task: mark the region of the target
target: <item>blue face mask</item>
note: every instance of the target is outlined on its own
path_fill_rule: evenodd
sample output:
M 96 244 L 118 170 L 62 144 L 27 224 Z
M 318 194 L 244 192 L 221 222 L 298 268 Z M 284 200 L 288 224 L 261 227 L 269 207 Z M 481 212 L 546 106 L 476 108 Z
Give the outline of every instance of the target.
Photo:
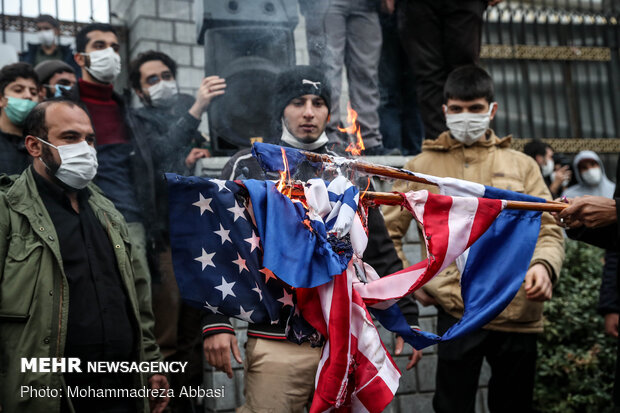
M 72 86 L 56 84 L 55 87 L 55 92 L 54 97 L 70 96 L 69 95 L 72 89 Z
M 22 126 L 27 116 L 31 111 L 38 103 L 30 100 L 11 97 L 7 97 L 8 102 L 6 107 L 2 108 L 13 125 Z

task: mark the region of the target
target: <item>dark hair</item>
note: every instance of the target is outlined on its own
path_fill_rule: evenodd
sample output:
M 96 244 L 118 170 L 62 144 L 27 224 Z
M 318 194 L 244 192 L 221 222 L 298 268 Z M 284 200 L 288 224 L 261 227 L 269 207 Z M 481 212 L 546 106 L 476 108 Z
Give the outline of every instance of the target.
M 40 85 L 39 78 L 31 65 L 27 63 L 23 62 L 18 62 L 10 65 L 6 65 L 0 69 L 0 95 L 4 97 L 4 91 L 7 85 L 13 82 L 18 78 L 31 79 L 36 83 L 37 89 Z
M 56 29 L 60 29 L 60 25 L 57 19 L 56 20 L 53 16 L 46 14 L 41 14 L 35 19 L 35 23 L 40 23 L 44 22 L 49 23 Z
M 485 98 L 490 103 L 494 101 L 494 90 L 493 81 L 489 74 L 481 67 L 474 65 L 470 65 L 460 67 L 454 70 L 449 74 L 444 87 L 444 103 L 451 99 L 456 99 L 464 101 L 469 101 L 481 98 Z
M 47 108 L 52 105 L 58 103 L 67 105 L 71 107 L 77 106 L 85 112 L 92 124 L 92 119 L 85 105 L 80 101 L 76 101 L 63 96 L 52 98 L 37 104 L 26 117 L 23 127 L 23 137 L 30 135 L 38 137 L 44 140 L 48 140 L 47 136 L 48 130 L 45 120 L 46 112 Z
M 152 50 L 140 53 L 129 65 L 129 79 L 132 88 L 141 91 L 140 78 L 141 78 L 140 69 L 143 64 L 149 61 L 159 60 L 160 61 L 169 68 L 175 78 L 177 74 L 177 66 L 174 60 L 164 53 Z
M 118 34 L 116 30 L 112 25 L 105 23 L 94 23 L 83 27 L 76 35 L 75 39 L 76 45 L 76 51 L 79 53 L 85 52 L 86 45 L 88 44 L 88 40 L 87 34 L 93 31 L 111 32 L 115 34 L 118 39 Z
M 546 156 L 547 148 L 551 148 L 549 145 L 538 139 L 535 139 L 525 144 L 523 152 L 534 159 L 538 155 Z

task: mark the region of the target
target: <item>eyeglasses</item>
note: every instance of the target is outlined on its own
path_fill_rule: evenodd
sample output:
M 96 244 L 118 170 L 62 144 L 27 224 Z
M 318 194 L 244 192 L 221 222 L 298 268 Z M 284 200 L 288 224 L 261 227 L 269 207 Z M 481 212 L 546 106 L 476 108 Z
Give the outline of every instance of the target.
M 166 71 L 167 72 L 162 72 L 161 75 L 152 75 L 146 78 L 146 83 L 151 86 L 156 84 L 162 80 L 168 81 L 174 79 L 172 72 Z

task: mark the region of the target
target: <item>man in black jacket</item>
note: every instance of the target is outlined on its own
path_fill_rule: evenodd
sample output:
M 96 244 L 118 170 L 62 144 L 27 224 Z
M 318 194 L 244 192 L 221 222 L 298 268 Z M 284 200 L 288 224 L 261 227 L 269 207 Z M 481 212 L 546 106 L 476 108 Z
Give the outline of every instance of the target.
M 76 46 L 77 52 L 74 57 L 81 70 L 82 77 L 72 91 L 72 96 L 85 104 L 92 119 L 93 127 L 97 137 L 96 147 L 99 166 L 94 182 L 121 213 L 128 225 L 132 245 L 135 253 L 134 265 L 152 271 L 154 267 L 147 262 L 147 240 L 145 230 L 148 226 L 145 220 L 155 215 L 154 180 L 152 154 L 143 134 L 139 134 L 127 103 L 114 90 L 113 84 L 121 70 L 120 46 L 116 31 L 110 24 L 94 23 L 82 28 L 76 35 Z
M 612 251 L 620 252 L 620 227 L 618 223 L 620 215 L 620 188 L 617 184 L 613 199 L 596 196 L 583 196 L 568 200 L 570 205 L 560 213 L 555 214 L 557 223 L 567 229 L 567 235 L 571 238 Z M 616 373 L 613 394 L 614 405 L 620 406 L 620 339 L 618 345 L 618 353 L 616 363 Z M 618 183 L 620 178 L 620 167 L 616 171 Z M 620 273 L 616 273 L 616 286 L 620 285 L 617 281 L 620 277 Z
M 45 61 L 56 60 L 62 61 L 71 66 L 75 72 L 79 72 L 79 68 L 73 58 L 73 51 L 69 45 L 62 45 L 57 42 L 60 35 L 60 25 L 59 21 L 50 15 L 42 14 L 35 19 L 36 31 L 39 43 L 28 43 L 26 52 L 20 53 L 20 60 L 35 66 Z
M 264 411 L 302 411 L 311 396 L 314 385 L 314 379 L 321 353 L 319 348 L 313 348 L 307 343 L 297 345 L 286 340 L 283 326 L 250 324 L 248 328 L 244 382 L 245 404 L 237 412 Z M 330 114 L 331 91 L 326 79 L 320 71 L 308 66 L 297 66 L 280 74 L 275 85 L 273 100 L 274 121 L 281 134 L 280 145 L 321 153 L 343 156 L 329 147 L 325 129 Z M 226 372 L 232 378 L 230 351 L 238 362 L 242 362 L 233 328 L 227 317 L 213 314 L 203 316 L 204 351 L 207 361 L 216 368 Z M 382 276 L 402 269 L 402 264 L 389 237 L 379 209 L 370 209 L 368 221 L 369 240 L 364 259 Z M 234 155 L 223 169 L 222 179 L 279 179 L 262 170 L 247 148 Z M 304 180 L 316 177 L 317 171 L 308 164 L 302 164 L 294 178 Z M 417 325 L 417 307 L 414 302 L 406 316 L 410 325 Z M 411 364 L 415 363 L 421 356 L 421 352 L 414 351 Z

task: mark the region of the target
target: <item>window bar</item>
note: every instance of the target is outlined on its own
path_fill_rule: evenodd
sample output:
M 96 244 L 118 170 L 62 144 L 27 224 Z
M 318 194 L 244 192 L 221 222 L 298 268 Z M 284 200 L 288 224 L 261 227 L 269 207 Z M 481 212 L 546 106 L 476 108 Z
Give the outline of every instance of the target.
M 547 114 L 546 105 L 545 82 L 544 78 L 545 71 L 543 67 L 545 63 L 539 60 L 535 62 L 538 74 L 539 86 L 537 94 L 540 102 L 541 112 L 541 127 L 542 137 L 548 137 L 547 132 Z M 539 45 L 542 38 L 542 36 L 538 34 L 541 29 L 538 17 L 539 12 L 534 15 L 534 21 L 532 22 L 533 30 L 534 44 Z
M 522 138 L 525 137 L 523 133 L 524 125 L 521 107 L 521 97 L 520 88 L 518 87 L 519 79 L 519 63 L 515 58 L 515 62 L 512 64 L 513 68 L 514 78 L 514 82 L 517 107 L 517 130 L 518 136 Z M 517 43 L 515 40 L 515 31 L 513 18 L 514 16 L 514 12 L 512 9 L 509 14 L 509 20 L 508 24 L 509 34 L 509 43 L 513 48 Z

